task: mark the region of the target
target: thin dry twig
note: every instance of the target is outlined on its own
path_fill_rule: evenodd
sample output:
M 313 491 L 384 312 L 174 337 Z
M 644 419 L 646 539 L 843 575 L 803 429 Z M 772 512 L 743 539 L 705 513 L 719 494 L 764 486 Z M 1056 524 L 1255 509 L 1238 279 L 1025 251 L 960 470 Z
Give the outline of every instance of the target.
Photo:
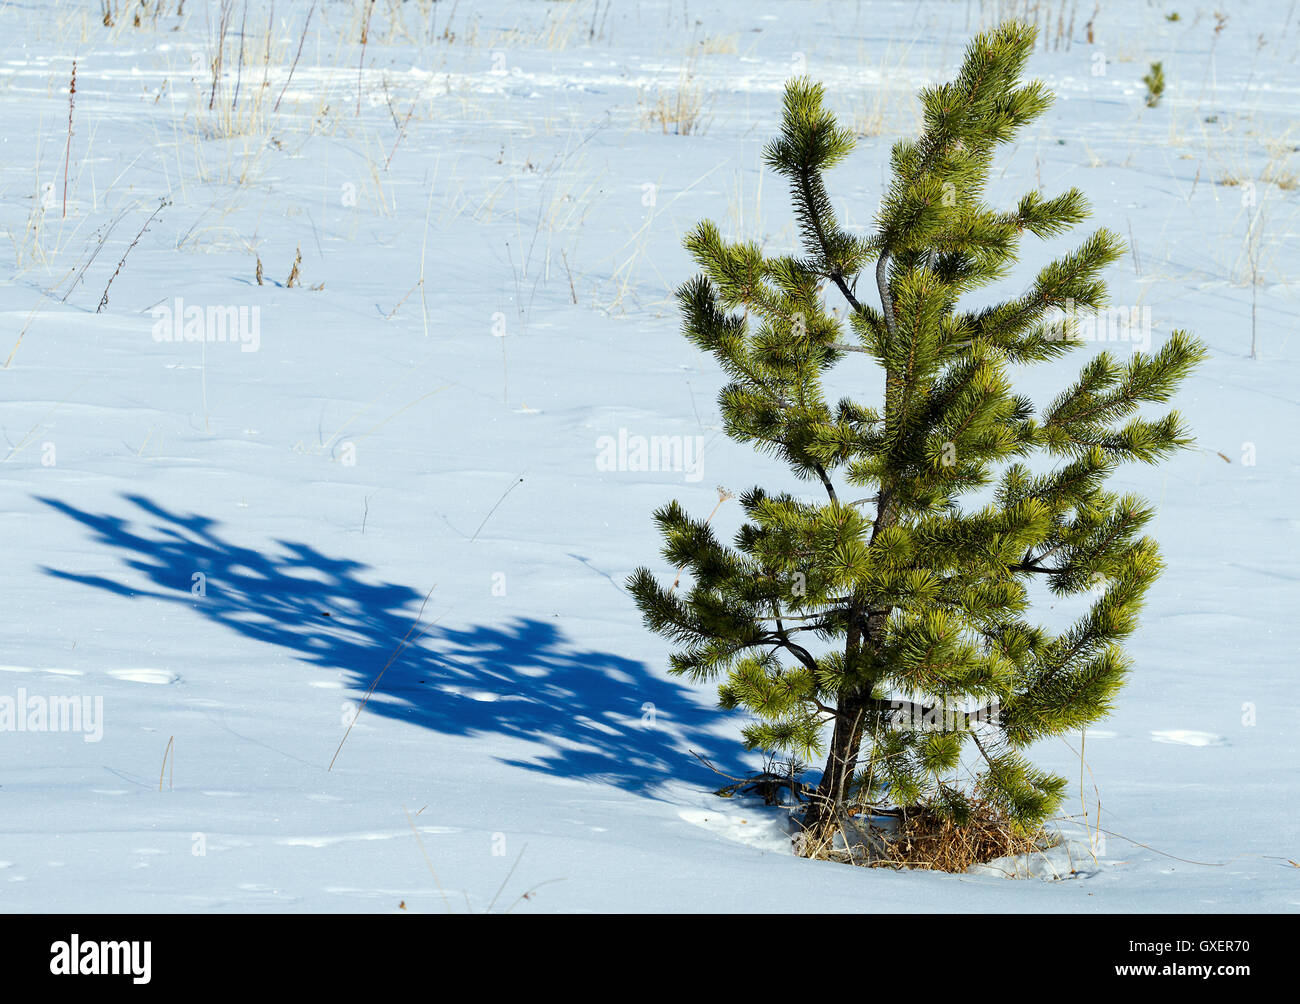
M 419 95 L 413 99 L 411 105 L 405 118 L 399 126 L 397 136 L 388 156 L 385 162 L 385 171 L 387 171 L 395 154 L 397 147 L 406 133 L 406 129 L 414 111 Z
M 358 68 L 358 87 L 356 113 L 359 117 L 362 91 L 362 74 L 366 47 L 368 40 L 368 31 L 371 15 L 373 14 L 374 0 L 370 0 L 366 11 L 366 15 L 361 34 L 361 51 Z
M 164 208 L 170 205 L 170 201 L 164 197 L 160 201 L 159 205 L 151 214 L 124 253 L 115 270 L 105 287 L 99 304 L 96 310 L 97 315 L 108 305 L 108 290 L 124 266 L 127 257 L 132 249 L 134 249 L 150 225 Z
M 429 599 L 436 588 L 436 583 L 426 595 L 415 620 L 410 628 L 372 683 L 356 712 L 352 717 L 335 753 L 331 760 L 327 771 L 331 771 L 334 764 L 356 721 L 388 668 L 393 664 L 409 642 L 416 641 L 431 629 L 438 622 L 434 620 L 412 639 L 411 635 L 418 624 Z
M 733 493 L 719 485 L 717 489 L 719 495 L 719 499 L 714 509 L 706 520 L 705 525 L 707 526 L 721 506 L 723 502 L 733 497 Z M 671 588 L 674 590 L 678 587 L 682 573 L 687 565 L 682 565 L 677 571 L 676 577 Z
M 475 540 L 492 515 L 505 499 L 519 484 L 523 483 L 524 479 L 521 475 L 502 495 L 485 516 L 471 538 L 471 543 Z
M 314 1 L 304 23 L 297 50 L 288 75 L 280 93 L 273 107 L 273 113 L 277 113 L 282 99 L 291 81 L 301 54 L 310 21 L 317 4 Z
M 63 184 L 62 217 L 66 219 L 67 213 L 67 196 L 71 138 L 73 133 L 73 113 L 75 101 L 76 85 L 76 74 L 77 60 L 73 58 L 69 92 L 69 114 L 68 119 L 67 142 L 65 153 L 65 164 Z
M 494 896 L 488 905 L 485 912 L 490 913 L 497 900 L 517 868 L 518 864 L 526 850 L 527 844 L 521 849 L 515 860 Z
M 163 786 L 163 776 L 167 769 L 169 756 L 170 754 L 171 760 L 172 770 L 174 774 L 174 736 L 171 736 L 165 748 L 163 763 L 160 772 L 159 790 L 161 793 Z M 174 783 L 168 782 L 174 790 Z
M 410 814 L 405 805 L 403 805 L 403 810 L 427 866 L 442 898 L 447 912 L 452 913 L 449 901 L 424 846 L 423 842 Z

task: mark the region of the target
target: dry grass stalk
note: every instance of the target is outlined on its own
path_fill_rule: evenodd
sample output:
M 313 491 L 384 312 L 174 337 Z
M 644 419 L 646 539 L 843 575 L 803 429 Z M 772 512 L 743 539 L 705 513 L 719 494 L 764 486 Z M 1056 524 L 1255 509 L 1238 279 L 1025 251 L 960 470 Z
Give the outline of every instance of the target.
M 159 791 L 163 791 L 163 779 L 168 767 L 169 759 L 171 764 L 172 770 L 174 773 L 174 736 L 171 736 L 165 748 L 163 764 L 160 773 Z M 169 784 L 174 790 L 174 783 L 169 777 Z
M 433 621 L 412 638 L 412 634 L 422 618 L 424 609 L 436 586 L 436 583 L 425 596 L 415 619 L 408 631 L 372 683 L 359 706 L 351 717 L 346 730 L 327 769 L 330 772 L 357 719 L 369 700 L 385 672 L 397 659 L 407 645 L 422 638 L 438 621 Z
M 672 91 L 661 91 L 657 94 L 654 105 L 645 113 L 645 120 L 648 124 L 660 126 L 662 133 L 686 136 L 702 132 L 706 121 L 703 112 L 703 100 L 700 89 L 691 83 L 688 76 Z
M 171 203 L 163 197 L 156 209 L 151 214 L 124 253 L 111 277 L 106 285 L 95 313 L 99 314 L 108 304 L 108 295 L 110 287 L 124 266 L 126 259 L 130 252 L 138 243 L 149 226 L 163 209 Z
M 66 302 L 82 281 L 86 272 L 91 267 L 106 244 L 113 231 L 126 215 L 128 210 L 124 209 L 119 212 L 117 216 L 105 226 L 96 231 L 97 240 L 94 248 L 79 268 L 75 270 L 76 274 L 64 295 L 60 298 L 61 302 Z
M 244 51 L 245 29 L 247 13 L 247 0 L 244 1 L 239 38 L 239 51 L 237 65 L 236 83 L 231 108 L 233 113 L 237 109 L 239 93 L 242 80 L 242 69 L 244 62 Z
M 411 105 L 405 118 L 400 124 L 398 128 L 398 133 L 394 143 L 385 162 L 384 169 L 387 171 L 395 154 L 398 145 L 404 136 L 408 125 L 414 111 L 419 94 L 413 99 Z
M 374 0 L 369 0 L 364 23 L 361 32 L 361 51 L 358 68 L 358 81 L 356 113 L 359 117 L 360 112 L 362 88 L 362 74 L 364 63 L 365 52 L 368 40 L 369 25 L 374 6 Z
M 561 249 L 561 255 L 568 277 L 571 295 L 571 300 L 574 305 L 578 304 L 578 299 L 572 273 L 567 260 L 567 256 L 564 249 Z
M 233 8 L 231 0 L 222 0 L 218 13 L 215 51 L 210 65 L 212 76 L 209 105 L 209 112 L 215 107 L 215 97 L 220 84 L 220 80 L 224 63 L 224 52 L 230 25 L 230 20 L 233 14 Z
M 286 283 L 286 288 L 293 288 L 300 285 L 300 267 L 302 259 L 300 245 L 296 250 L 296 256 Z
M 278 112 L 281 101 L 291 81 L 300 57 L 311 18 L 317 6 L 314 2 L 305 20 L 296 53 L 285 82 L 273 108 L 273 113 Z
M 721 486 L 717 486 L 717 491 L 719 497 L 714 509 L 706 520 L 704 525 L 708 526 L 712 519 L 724 502 L 734 497 L 734 493 Z M 672 590 L 676 589 L 680 583 L 681 575 L 687 566 L 683 565 L 678 569 L 677 574 L 672 586 Z
M 65 153 L 65 164 L 63 184 L 62 216 L 66 219 L 68 176 L 70 153 L 70 147 L 73 129 L 73 113 L 75 101 L 76 85 L 76 58 L 73 59 L 69 91 L 69 114 L 68 119 L 67 142 Z
M 269 74 L 272 32 L 274 20 L 274 1 L 269 7 L 267 27 L 264 47 L 263 70 L 263 77 L 261 87 L 259 91 L 259 96 L 265 96 L 269 83 Z
M 421 276 L 416 282 L 400 300 L 389 314 L 386 315 L 385 320 L 392 320 L 400 308 L 417 288 L 421 287 L 423 283 L 423 279 Z

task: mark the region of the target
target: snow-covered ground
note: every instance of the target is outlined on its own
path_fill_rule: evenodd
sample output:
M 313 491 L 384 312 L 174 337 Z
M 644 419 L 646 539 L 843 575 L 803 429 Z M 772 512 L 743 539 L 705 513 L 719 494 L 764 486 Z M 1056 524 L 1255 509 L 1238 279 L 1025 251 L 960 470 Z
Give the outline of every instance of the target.
M 223 5 L 193 1 L 133 24 L 128 2 L 107 27 L 97 2 L 0 6 L 0 366 L 0 544 L 4 606 L 0 701 L 57 713 L 64 697 L 88 712 L 79 730 L 0 730 L 0 911 L 560 911 L 789 910 L 1290 911 L 1300 906 L 1297 651 L 1300 343 L 1296 344 L 1300 16 L 1290 2 L 1187 7 L 1106 1 L 1080 4 L 683 2 L 277 3 L 230 3 L 222 78 L 214 92 L 210 68 Z M 695 750 L 731 774 L 758 768 L 711 694 L 666 675 L 666 643 L 646 632 L 622 582 L 636 564 L 662 565 L 650 511 L 673 496 L 702 517 L 719 501 L 716 487 L 790 486 L 788 474 L 720 434 L 715 397 L 722 375 L 680 336 L 671 290 L 693 272 L 680 238 L 701 217 L 774 250 L 795 241 L 786 193 L 760 166 L 786 78 L 803 71 L 826 83 L 833 107 L 863 133 L 856 156 L 829 179 L 845 219 L 869 229 L 893 138 L 917 128 L 914 90 L 952 74 L 968 36 L 1001 13 L 1053 9 L 1031 69 L 1059 94 L 1055 107 L 998 162 L 994 198 L 1079 186 L 1093 199 L 1093 219 L 1132 240 L 1132 255 L 1109 274 L 1115 303 L 1150 308 L 1152 339 L 1190 327 L 1213 352 L 1178 400 L 1202 444 L 1159 470 L 1124 470 L 1118 482 L 1157 501 L 1166 569 L 1131 647 L 1137 666 L 1116 714 L 1085 739 L 1043 744 L 1034 758 L 1073 779 L 1066 807 L 1112 834 L 1060 881 L 899 873 L 797 859 L 772 809 L 720 799 Z M 702 455 L 679 470 L 640 470 L 618 446 L 663 435 Z M 232 313 L 234 341 L 177 341 L 192 308 Z M 1090 347 L 1024 378 L 1041 402 L 1076 373 Z M 880 379 L 852 359 L 841 366 L 845 390 L 869 399 Z M 1001 291 L 1014 292 L 1075 233 L 1026 258 Z M 1146 108 L 1141 75 L 1158 59 L 1169 83 L 1158 107 Z M 373 693 L 329 770 L 350 719 L 379 675 Z M 730 501 L 714 520 L 729 535 L 739 511 Z M 299 285 L 284 285 L 300 248 Z M 76 59 L 70 143 L 68 83 Z

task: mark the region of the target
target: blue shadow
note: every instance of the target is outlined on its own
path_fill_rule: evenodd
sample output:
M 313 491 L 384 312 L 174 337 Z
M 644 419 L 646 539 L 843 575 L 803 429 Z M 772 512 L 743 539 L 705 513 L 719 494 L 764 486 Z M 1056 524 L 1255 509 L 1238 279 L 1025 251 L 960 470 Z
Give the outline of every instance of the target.
M 674 778 L 715 788 L 725 782 L 690 755 L 697 750 L 730 774 L 740 773 L 741 746 L 706 733 L 719 715 L 687 688 L 654 674 L 643 664 L 609 652 L 585 650 L 569 642 L 555 623 L 520 617 L 495 626 L 452 628 L 429 624 L 428 615 L 412 630 L 425 595 L 405 585 L 362 579 L 367 566 L 351 559 L 330 557 L 305 544 L 277 540 L 278 553 L 265 553 L 224 540 L 218 521 L 196 514 L 181 515 L 139 495 L 126 495 L 143 527 L 123 517 L 87 512 L 52 498 L 38 500 L 92 530 L 97 542 L 121 552 L 125 565 L 149 578 L 156 589 L 133 589 L 107 578 L 44 567 L 48 575 L 131 599 L 146 597 L 183 606 L 246 637 L 290 651 L 304 663 L 341 671 L 360 698 L 379 677 L 374 696 L 361 714 L 390 717 L 448 735 L 520 738 L 540 744 L 534 759 L 503 761 L 566 778 L 590 779 L 647 795 L 661 782 Z M 191 595 L 191 576 L 198 571 L 206 577 L 206 596 Z M 394 660 L 393 655 L 409 632 L 411 639 Z M 443 769 L 430 754 L 430 770 Z

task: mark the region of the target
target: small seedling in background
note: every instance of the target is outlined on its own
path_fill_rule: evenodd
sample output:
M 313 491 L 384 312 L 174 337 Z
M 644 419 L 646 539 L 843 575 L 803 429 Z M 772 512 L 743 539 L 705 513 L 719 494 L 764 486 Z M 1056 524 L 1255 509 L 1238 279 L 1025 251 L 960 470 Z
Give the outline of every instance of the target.
M 1155 62 L 1150 65 L 1150 71 L 1142 79 L 1147 88 L 1146 103 L 1148 107 L 1156 108 L 1164 91 L 1165 81 L 1161 62 Z

